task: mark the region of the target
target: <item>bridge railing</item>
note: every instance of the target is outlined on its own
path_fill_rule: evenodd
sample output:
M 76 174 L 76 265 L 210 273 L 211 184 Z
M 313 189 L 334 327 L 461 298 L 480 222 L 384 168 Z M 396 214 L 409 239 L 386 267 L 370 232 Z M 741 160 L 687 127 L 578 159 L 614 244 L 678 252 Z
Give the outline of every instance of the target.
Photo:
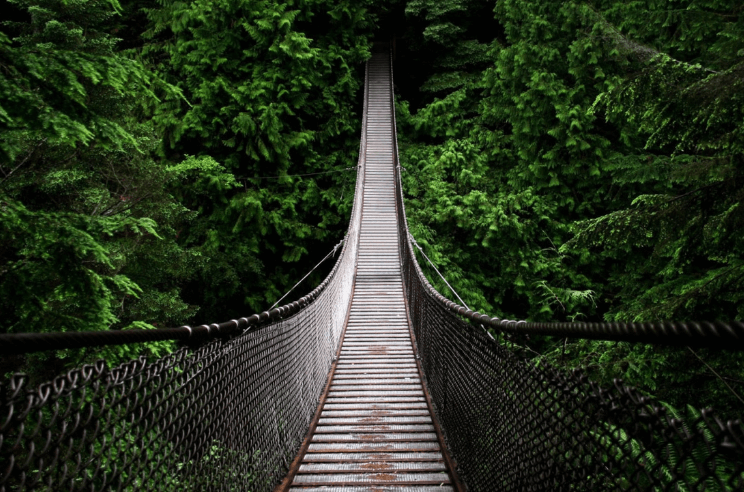
M 427 280 L 417 262 L 406 219 L 400 163 L 396 162 L 396 192 L 401 261 L 406 295 L 416 344 L 428 391 L 459 474 L 469 491 L 577 490 L 744 490 L 744 428 L 741 421 L 721 421 L 714 412 L 686 409 L 682 415 L 618 381 L 612 388 L 602 388 L 579 371 L 568 372 L 532 362 L 512 352 L 490 335 L 487 328 L 506 334 L 514 333 L 701 346 L 719 346 L 740 350 L 744 348 L 744 323 L 532 323 L 503 320 L 479 314 L 449 300 L 437 292 Z
M 15 375 L 0 385 L 0 492 L 35 490 L 55 491 L 154 490 L 199 490 L 270 491 L 285 474 L 309 427 L 337 350 L 351 299 L 359 239 L 366 144 L 362 135 L 354 205 L 343 249 L 330 274 L 315 290 L 297 301 L 267 312 L 218 324 L 157 330 L 133 330 L 100 332 L 0 335 L 0 354 L 173 339 L 192 344 L 153 362 L 142 358 L 109 370 L 103 361 L 76 369 L 39 387 L 28 387 L 25 375 Z M 367 83 L 363 124 L 366 128 Z

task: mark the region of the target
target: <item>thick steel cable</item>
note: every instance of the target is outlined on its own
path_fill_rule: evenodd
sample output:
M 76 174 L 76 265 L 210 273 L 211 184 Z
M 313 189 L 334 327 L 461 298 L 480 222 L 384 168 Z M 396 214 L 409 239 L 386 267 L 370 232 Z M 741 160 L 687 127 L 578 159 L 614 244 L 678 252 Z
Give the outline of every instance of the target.
M 322 259 L 304 276 L 269 308 L 269 312 L 272 309 L 284 299 L 323 263 L 329 258 L 334 255 L 341 246 L 344 240 L 342 240 Z
M 413 236 L 409 234 L 409 241 L 416 247 L 442 280 L 462 304 L 464 306 L 468 309 L 470 309 L 465 302 L 454 289 L 449 283 L 432 261 L 425 253 Z
M 542 335 L 555 337 L 651 343 L 677 346 L 712 347 L 735 351 L 744 350 L 744 321 L 703 321 L 673 322 L 669 321 L 633 323 L 617 322 L 533 322 L 522 320 L 512 320 L 489 316 L 470 309 L 426 255 L 408 229 L 404 210 L 399 220 L 402 225 L 401 236 L 407 238 L 406 244 L 400 245 L 404 248 L 410 248 L 411 261 L 429 294 L 450 311 L 474 322 L 501 332 L 513 334 Z M 413 247 L 418 249 L 461 303 L 457 304 L 439 293 L 427 280 L 415 258 Z M 400 206 L 403 210 L 402 186 L 399 167 L 397 174 Z
M 336 253 L 345 240 L 342 240 L 309 272 L 273 305 L 267 311 L 225 322 L 191 327 L 187 325 L 175 328 L 116 330 L 72 332 L 24 333 L 0 334 L 0 355 L 15 355 L 52 350 L 72 349 L 174 340 L 185 342 L 203 342 L 213 339 L 234 336 L 246 329 L 277 321 L 297 313 L 320 295 L 328 280 L 299 300 L 274 309 L 276 305 L 280 302 L 325 261 Z

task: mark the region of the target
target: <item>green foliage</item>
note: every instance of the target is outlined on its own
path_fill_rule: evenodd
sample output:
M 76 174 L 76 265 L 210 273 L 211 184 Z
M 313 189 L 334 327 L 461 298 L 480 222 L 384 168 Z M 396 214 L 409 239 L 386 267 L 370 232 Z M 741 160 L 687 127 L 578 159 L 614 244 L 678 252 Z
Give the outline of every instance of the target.
M 116 0 L 80 0 L 65 2 L 50 0 L 8 0 L 17 7 L 29 13 L 32 22 L 3 22 L 5 32 L 0 32 L 0 59 L 4 68 L 0 75 L 0 130 L 3 136 L 0 146 L 0 161 L 5 166 L 21 157 L 25 157 L 38 141 L 75 148 L 95 143 L 100 147 L 121 149 L 124 144 L 134 144 L 134 138 L 114 115 L 123 109 L 119 102 L 126 94 L 130 103 L 150 108 L 159 101 L 153 91 L 160 89 L 172 93 L 172 89 L 161 83 L 139 61 L 115 54 L 116 39 L 105 32 L 106 25 L 120 7 Z M 15 32 L 13 39 L 7 32 Z
M 415 0 L 407 3 L 410 43 L 399 56 L 407 65 L 418 59 L 423 89 L 434 91 L 428 100 L 403 87 L 404 100 L 398 102 L 404 184 L 412 232 L 426 252 L 472 309 L 502 317 L 535 320 L 589 320 L 740 319 L 744 313 L 744 252 L 742 248 L 742 158 L 744 23 L 741 10 L 731 1 L 648 0 L 626 2 L 500 1 L 493 10 L 496 26 L 484 22 L 477 2 L 452 1 L 437 5 Z M 585 368 L 606 385 L 619 376 L 675 404 L 716 405 L 723 413 L 742 411 L 741 403 L 713 370 L 741 392 L 744 378 L 737 356 L 705 351 L 698 353 L 710 368 L 690 353 L 641 346 L 587 341 L 568 342 L 538 339 L 529 344 L 554 364 Z M 432 271 L 429 277 L 442 292 L 448 291 Z
M 246 311 L 264 309 L 302 275 L 304 258 L 314 258 L 342 236 L 351 206 L 351 183 L 343 173 L 310 178 L 288 177 L 270 181 L 261 177 L 285 176 L 354 166 L 361 117 L 359 103 L 363 79 L 363 61 L 369 57 L 369 41 L 375 21 L 368 2 L 331 3 L 319 0 L 294 2 L 212 0 L 186 3 L 164 0 L 147 12 L 152 23 L 146 55 L 159 63 L 161 74 L 184 91 L 189 104 L 182 101 L 163 107 L 156 120 L 167 136 L 167 155 L 210 155 L 235 177 L 235 185 L 227 188 L 201 183 L 187 184 L 179 193 L 189 208 L 200 211 L 200 218 L 184 231 L 184 240 L 211 258 L 210 272 L 191 288 L 195 302 L 204 306 L 204 316 L 244 315 Z M 263 275 L 255 275 L 260 266 Z
M 178 91 L 147 70 L 143 64 L 116 50 L 116 40 L 107 31 L 119 4 L 90 0 L 71 2 L 44 1 L 12 2 L 30 18 L 28 22 L 6 22 L 0 34 L 4 69 L 0 75 L 0 104 L 3 128 L 0 143 L 0 309 L 3 313 L 2 332 L 38 332 L 146 328 L 183 323 L 199 309 L 183 301 L 179 292 L 184 281 L 205 265 L 199 253 L 177 244 L 178 230 L 196 216 L 172 197 L 175 176 L 152 156 L 159 143 L 147 115 L 164 101 L 178 99 Z M 171 346 L 170 342 L 83 352 L 66 351 L 27 357 L 25 369 L 43 379 L 68 365 L 103 356 L 111 365 L 144 354 L 160 355 Z
M 503 50 L 498 40 L 491 41 L 485 54 L 469 58 L 460 56 L 473 42 L 453 43 L 454 57 L 466 62 L 472 75 L 462 80 L 462 87 L 441 96 L 411 116 L 404 104 L 400 106 L 402 160 L 412 175 L 427 176 L 427 185 L 415 185 L 413 176 L 406 178 L 405 187 L 415 198 L 409 208 L 415 235 L 443 251 L 444 269 L 449 275 L 469 278 L 469 283 L 455 286 L 477 309 L 510 318 L 554 319 L 556 315 L 575 318 L 581 312 L 590 312 L 594 304 L 589 297 L 569 297 L 570 292 L 592 290 L 596 287 L 581 271 L 565 268 L 566 257 L 558 249 L 569 233 L 569 224 L 557 219 L 561 213 L 576 214 L 577 194 L 567 192 L 571 187 L 591 185 L 579 178 L 596 163 L 583 159 L 586 145 L 604 146 L 600 137 L 575 136 L 590 123 L 580 121 L 579 106 L 593 103 L 592 97 L 569 87 L 571 66 L 555 67 L 554 37 L 541 31 L 536 38 L 521 38 L 517 25 L 505 30 L 520 42 Z M 462 70 L 449 64 L 449 55 L 442 55 L 443 63 L 431 63 L 434 73 L 430 79 L 455 76 Z M 467 10 L 450 9 L 445 13 L 472 30 L 465 37 L 483 38 L 474 19 L 459 19 Z M 539 49 L 544 44 L 548 55 L 542 59 L 523 53 Z M 556 8 L 536 4 L 519 7 L 538 9 Z M 409 4 L 408 13 L 420 13 L 417 4 Z M 585 60 L 576 58 L 572 66 L 581 67 Z M 428 237 L 416 232 L 426 224 Z M 454 143 L 468 152 L 453 152 Z M 436 162 L 441 172 L 428 169 Z M 482 64 L 483 59 L 490 60 L 491 69 Z M 544 138 L 549 131 L 555 136 L 551 139 Z M 545 297 L 546 288 L 555 295 Z M 562 69 L 561 78 L 552 72 Z
M 0 309 L 5 317 L 2 332 L 70 331 L 157 327 L 222 320 L 262 310 L 302 276 L 308 265 L 342 236 L 350 213 L 354 182 L 350 173 L 334 173 L 305 178 L 292 175 L 353 167 L 360 126 L 363 68 L 378 14 L 386 8 L 366 2 L 274 2 L 218 1 L 148 3 L 137 0 L 10 0 L 11 18 L 0 27 L 0 261 Z M 103 356 L 110 365 L 142 355 L 158 356 L 171 348 L 170 343 L 81 351 L 67 351 L 3 361 L 0 372 L 25 369 L 38 379 L 47 379 L 67 366 Z
M 2 204 L 3 229 L 0 238 L 5 245 L 14 244 L 13 258 L 4 265 L 2 291 L 3 313 L 10 314 L 6 329 L 13 331 L 24 331 L 24 327 L 40 327 L 42 331 L 82 330 L 94 326 L 112 325 L 117 319 L 113 311 L 114 295 L 137 296 L 141 289 L 124 275 L 101 275 L 100 270 L 114 270 L 115 256 L 96 237 L 130 233 L 140 234 L 144 231 L 154 235 L 153 223 L 150 219 L 110 218 L 92 219 L 81 214 L 37 212 L 29 210 L 20 203 L 8 200 Z
M 686 492 L 702 487 L 717 489 L 723 484 L 727 484 L 735 471 L 736 465 L 735 461 L 722 458 L 710 461 L 709 467 L 703 473 L 698 463 L 705 463 L 710 448 L 701 441 L 691 449 L 676 436 L 671 436 L 671 441 L 664 446 L 651 450 L 644 443 L 642 438 L 633 437 L 623 428 L 607 424 L 603 432 L 595 433 L 589 432 L 587 437 L 595 439 L 600 448 L 605 448 L 608 454 L 614 454 L 619 458 L 629 455 L 646 470 L 668 488 Z M 683 411 L 667 406 L 663 409 L 669 417 L 675 419 L 686 435 L 702 435 L 709 444 L 717 441 L 699 410 L 688 405 Z M 612 487 L 618 489 L 628 489 L 634 487 L 648 489 L 652 487 L 644 474 L 633 473 L 632 475 L 619 475 Z M 607 438 L 608 434 L 612 435 L 612 439 Z
M 647 254 L 637 262 L 634 275 L 609 279 L 616 285 L 624 302 L 606 316 L 612 319 L 655 319 L 675 317 L 730 318 L 744 315 L 741 228 L 743 223 L 741 186 L 743 157 L 744 101 L 741 95 L 744 88 L 744 33 L 741 20 L 726 22 L 724 17 L 717 15 L 694 22 L 690 29 L 708 42 L 681 43 L 674 39 L 658 39 L 663 49 L 684 55 L 689 61 L 678 60 L 663 52 L 650 53 L 638 63 L 640 72 L 598 97 L 593 111 L 601 111 L 621 130 L 620 138 L 628 145 L 642 146 L 651 153 L 667 156 L 627 163 L 627 171 L 642 167 L 655 173 L 659 181 L 668 185 L 652 195 L 640 195 L 623 208 L 610 214 L 578 224 L 573 244 L 603 247 L 604 253 L 617 258 L 619 251 L 642 251 Z M 634 185 L 634 179 L 623 172 L 622 185 Z M 673 16 L 669 21 L 687 23 L 691 18 Z M 624 47 L 622 38 L 613 42 L 620 47 Z M 723 5 L 708 5 L 720 11 Z
M 418 52 L 416 56 L 418 64 L 429 68 L 421 70 L 428 76 L 420 87 L 421 92 L 440 93 L 460 88 L 478 77 L 480 70 L 486 67 L 489 61 L 489 44 L 480 42 L 475 36 L 473 24 L 478 21 L 477 15 L 490 11 L 489 3 L 478 0 L 449 0 L 445 1 L 421 0 L 414 0 L 406 3 L 405 11 L 408 18 L 408 26 L 406 37 L 411 49 Z

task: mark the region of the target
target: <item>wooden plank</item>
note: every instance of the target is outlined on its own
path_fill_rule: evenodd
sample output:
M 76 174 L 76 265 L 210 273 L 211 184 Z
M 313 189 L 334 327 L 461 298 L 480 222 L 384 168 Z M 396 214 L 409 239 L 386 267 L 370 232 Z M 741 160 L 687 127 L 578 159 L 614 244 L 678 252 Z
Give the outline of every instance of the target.
M 415 360 L 404 296 L 400 262 L 395 193 L 394 152 L 389 55 L 375 53 L 369 63 L 365 176 L 356 281 L 349 315 L 332 379 L 324 396 L 324 404 L 309 444 L 291 481 L 291 490 L 334 492 L 410 492 L 453 492 L 445 458 L 440 448 L 439 440 Z

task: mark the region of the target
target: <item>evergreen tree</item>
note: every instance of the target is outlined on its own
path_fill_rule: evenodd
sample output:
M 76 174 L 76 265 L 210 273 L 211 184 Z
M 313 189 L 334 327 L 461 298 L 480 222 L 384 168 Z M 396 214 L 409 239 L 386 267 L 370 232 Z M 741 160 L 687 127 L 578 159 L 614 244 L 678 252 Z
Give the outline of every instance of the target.
M 3 314 L 2 333 L 100 330 L 131 327 L 148 328 L 181 324 L 198 310 L 180 297 L 181 284 L 205 265 L 199 253 L 177 243 L 178 231 L 194 219 L 194 214 L 173 198 L 171 190 L 188 179 L 181 170 L 167 167 L 153 157 L 160 140 L 149 119 L 155 108 L 165 101 L 179 98 L 177 90 L 157 77 L 139 61 L 117 50 L 117 40 L 110 33 L 120 6 L 115 1 L 83 0 L 72 2 L 18 0 L 13 3 L 26 19 L 5 23 L 0 34 L 0 96 L 0 310 Z M 43 354 L 29 357 L 25 369 L 43 378 L 66 365 L 65 357 L 75 357 L 70 363 L 103 356 L 112 364 L 142 354 L 162 352 L 169 344 L 117 347 L 99 351 Z M 16 360 L 9 360 L 7 369 L 19 370 Z
M 498 27 L 487 30 L 461 2 L 449 2 L 440 11 L 418 0 L 409 2 L 407 11 L 419 33 L 407 33 L 411 50 L 402 57 L 430 59 L 424 80 L 448 80 L 448 85 L 424 82 L 421 89 L 437 88 L 431 100 L 406 92 L 399 106 L 405 186 L 413 233 L 436 264 L 473 309 L 512 319 L 574 320 L 740 319 L 742 315 L 741 187 L 741 102 L 742 18 L 734 2 L 652 1 L 624 2 L 500 1 L 493 10 Z M 704 351 L 697 353 L 622 344 L 533 340 L 532 348 L 554 363 L 583 367 L 606 384 L 620 376 L 673 403 L 716 404 L 725 413 L 741 405 L 726 386 L 742 380 L 738 355 Z M 490 46 L 487 68 L 472 62 L 469 73 L 449 64 L 451 52 L 464 53 L 468 38 Z M 730 379 L 725 384 L 697 356 Z M 439 39 L 447 48 L 435 51 L 432 47 Z
M 321 256 L 343 236 L 351 207 L 354 175 L 347 169 L 356 165 L 361 113 L 360 96 L 363 84 L 364 62 L 370 55 L 369 48 L 375 20 L 367 2 L 344 2 L 310 1 L 288 2 L 213 0 L 188 3 L 162 0 L 159 8 L 148 11 L 151 22 L 149 57 L 160 62 L 161 75 L 180 88 L 187 98 L 162 112 L 156 119 L 166 132 L 166 154 L 176 159 L 184 153 L 212 156 L 234 175 L 239 187 L 200 196 L 185 188 L 181 195 L 190 208 L 200 211 L 201 218 L 184 230 L 186 244 L 193 245 L 213 259 L 209 273 L 190 287 L 194 302 L 205 306 L 204 316 L 211 318 L 265 309 L 305 272 L 304 258 Z M 261 265 L 262 274 L 255 277 L 253 265 Z M 297 174 L 327 173 L 303 178 Z

